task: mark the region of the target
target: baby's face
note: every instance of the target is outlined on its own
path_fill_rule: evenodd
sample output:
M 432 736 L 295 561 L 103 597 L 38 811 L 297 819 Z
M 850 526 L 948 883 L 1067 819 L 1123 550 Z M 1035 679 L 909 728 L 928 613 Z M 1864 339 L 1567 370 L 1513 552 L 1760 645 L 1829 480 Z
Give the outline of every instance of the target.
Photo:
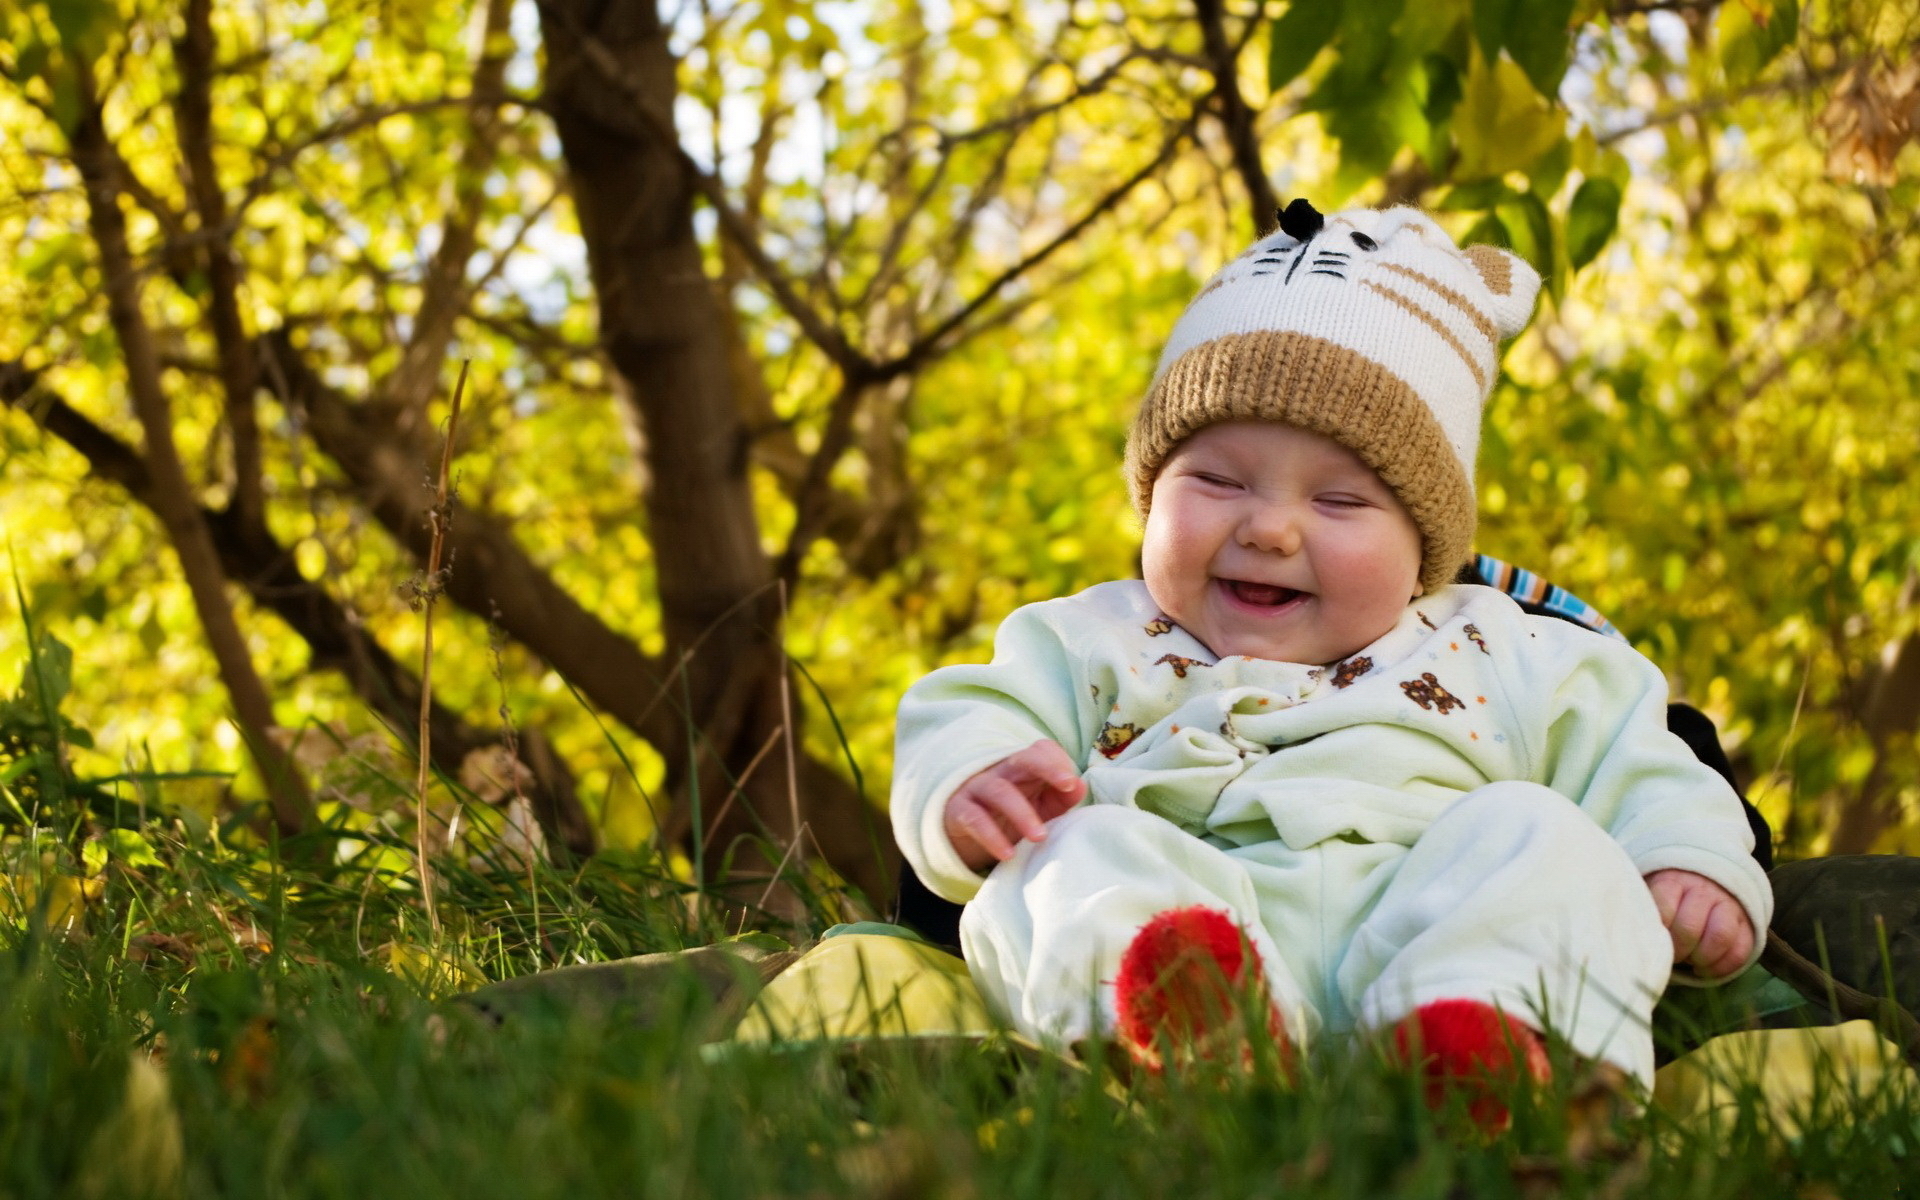
M 1422 551 L 1419 531 L 1391 489 L 1352 452 L 1329 438 L 1269 421 L 1213 424 L 1184 441 L 1167 460 L 1154 484 L 1143 549 L 1144 583 L 1161 610 L 1222 658 L 1236 655 L 1308 664 L 1330 663 L 1348 656 L 1391 630 L 1418 587 Z

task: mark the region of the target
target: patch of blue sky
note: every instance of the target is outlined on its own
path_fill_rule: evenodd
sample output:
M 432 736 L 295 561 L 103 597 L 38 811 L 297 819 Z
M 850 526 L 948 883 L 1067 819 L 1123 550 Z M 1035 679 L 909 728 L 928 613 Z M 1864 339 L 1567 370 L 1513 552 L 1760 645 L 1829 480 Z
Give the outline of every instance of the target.
M 531 318 L 541 324 L 560 320 L 584 289 L 589 275 L 585 242 L 578 234 L 558 228 L 551 209 L 527 229 L 518 246 L 502 266 L 495 287 L 503 287 L 525 305 Z M 504 243 L 495 247 L 495 253 L 504 252 L 515 230 L 501 228 L 496 236 Z
M 536 0 L 517 0 L 510 13 L 509 26 L 515 49 L 505 68 L 505 81 L 510 90 L 530 94 L 538 90 L 540 82 L 539 62 L 537 52 L 541 42 L 539 16 Z M 483 14 L 485 5 L 476 6 L 476 14 Z

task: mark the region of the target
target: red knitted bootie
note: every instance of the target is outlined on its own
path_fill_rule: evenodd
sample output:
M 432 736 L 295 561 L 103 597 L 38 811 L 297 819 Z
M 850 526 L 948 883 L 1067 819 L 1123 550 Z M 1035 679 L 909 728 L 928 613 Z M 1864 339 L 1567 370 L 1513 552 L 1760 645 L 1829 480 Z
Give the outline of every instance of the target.
M 1552 1074 L 1543 1039 L 1536 1031 L 1481 1000 L 1449 999 L 1424 1004 L 1393 1027 L 1393 1052 L 1399 1061 L 1417 1067 L 1426 1078 L 1425 1100 L 1431 1109 L 1443 1109 L 1450 1091 L 1461 1091 L 1468 1099 L 1468 1114 L 1484 1134 L 1502 1133 L 1510 1124 L 1511 1114 L 1500 1096 L 1522 1082 L 1545 1083 Z
M 1144 924 L 1123 953 L 1116 988 L 1120 1040 L 1134 1061 L 1156 1071 L 1163 1069 L 1167 1054 L 1176 1062 L 1203 1060 L 1251 1063 L 1251 1050 L 1242 1021 L 1243 1012 L 1266 1012 L 1267 1028 L 1283 1068 L 1290 1058 L 1290 1048 L 1279 1013 L 1271 1001 L 1258 959 L 1245 934 L 1224 911 L 1195 906 L 1162 912 Z

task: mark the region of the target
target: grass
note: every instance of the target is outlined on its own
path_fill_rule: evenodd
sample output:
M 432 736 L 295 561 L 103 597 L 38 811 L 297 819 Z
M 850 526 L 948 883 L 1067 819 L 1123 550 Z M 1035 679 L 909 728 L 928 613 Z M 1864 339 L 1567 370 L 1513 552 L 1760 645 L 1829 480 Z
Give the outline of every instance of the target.
M 1183 1197 L 1452 1198 L 1560 1196 L 1817 1200 L 1912 1195 L 1920 1186 L 1920 1097 L 1890 1093 L 1865 1116 L 1834 1107 L 1785 1137 L 1768 1129 L 1751 1094 L 1723 1132 L 1705 1135 L 1660 1113 L 1596 1107 L 1565 1068 L 1545 1095 L 1516 1098 L 1513 1131 L 1493 1141 L 1463 1134 L 1459 1113 L 1429 1113 L 1412 1079 L 1352 1047 L 1324 1046 L 1287 1085 L 1265 1072 L 1119 1079 L 1103 1067 L 955 1040 L 746 1046 L 715 1042 L 715 999 L 692 973 L 656 976 L 643 1009 L 575 1003 L 523 1004 L 496 1026 L 449 997 L 469 988 L 564 967 L 713 944 L 738 930 L 738 915 L 650 857 L 601 856 L 577 868 L 442 858 L 437 926 L 412 885 L 410 827 L 343 812 L 364 851 L 346 862 L 302 846 L 249 846 L 243 830 L 198 827 L 152 804 L 84 808 L 61 764 L 64 661 L 53 656 L 33 707 L 2 712 L 19 730 L 0 769 L 0 983 L 0 1200 L 184 1200 L 189 1197 L 593 1198 L 645 1196 L 947 1198 Z M 799 944 L 829 924 L 831 900 L 812 896 L 813 910 L 779 932 Z
M 1581 1122 L 1576 1098 L 1558 1091 L 1520 1108 L 1507 1138 L 1477 1141 L 1424 1109 L 1410 1081 L 1361 1054 L 1330 1049 L 1289 1088 L 1255 1076 L 1119 1081 L 1092 1067 L 944 1043 L 702 1050 L 708 995 L 689 979 L 667 982 L 650 1026 L 556 1006 L 490 1028 L 434 994 L 555 964 L 680 948 L 725 936 L 696 922 L 682 885 L 633 865 L 597 863 L 580 872 L 446 872 L 441 942 L 427 944 L 425 920 L 406 891 L 314 876 L 153 832 L 160 866 L 108 861 L 82 926 L 62 934 L 30 920 L 0 930 L 0 1197 L 590 1197 L 603 1196 L 1125 1197 L 1847 1197 L 1910 1195 L 1920 1168 L 1920 1107 L 1907 1097 L 1864 1119 L 1824 1118 L 1788 1142 L 1767 1133 L 1752 1111 L 1725 1136 L 1702 1137 L 1652 1113 Z M 531 887 L 539 888 L 541 928 L 534 934 Z

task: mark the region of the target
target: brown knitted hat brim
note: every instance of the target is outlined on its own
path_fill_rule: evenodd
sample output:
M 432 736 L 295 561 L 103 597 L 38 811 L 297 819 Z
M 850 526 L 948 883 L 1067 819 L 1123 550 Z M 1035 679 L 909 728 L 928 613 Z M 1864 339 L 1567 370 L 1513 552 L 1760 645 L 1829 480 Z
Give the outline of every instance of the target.
M 1236 420 L 1280 422 L 1326 436 L 1354 451 L 1396 493 L 1422 535 L 1421 587 L 1428 592 L 1451 582 L 1472 553 L 1476 507 L 1471 482 L 1431 409 L 1408 384 L 1378 364 L 1335 342 L 1293 332 L 1263 331 L 1224 335 L 1190 349 L 1163 373 L 1140 408 L 1128 441 L 1126 471 L 1134 502 L 1143 518 L 1149 513 L 1153 483 L 1167 457 L 1181 441 L 1209 425 Z

